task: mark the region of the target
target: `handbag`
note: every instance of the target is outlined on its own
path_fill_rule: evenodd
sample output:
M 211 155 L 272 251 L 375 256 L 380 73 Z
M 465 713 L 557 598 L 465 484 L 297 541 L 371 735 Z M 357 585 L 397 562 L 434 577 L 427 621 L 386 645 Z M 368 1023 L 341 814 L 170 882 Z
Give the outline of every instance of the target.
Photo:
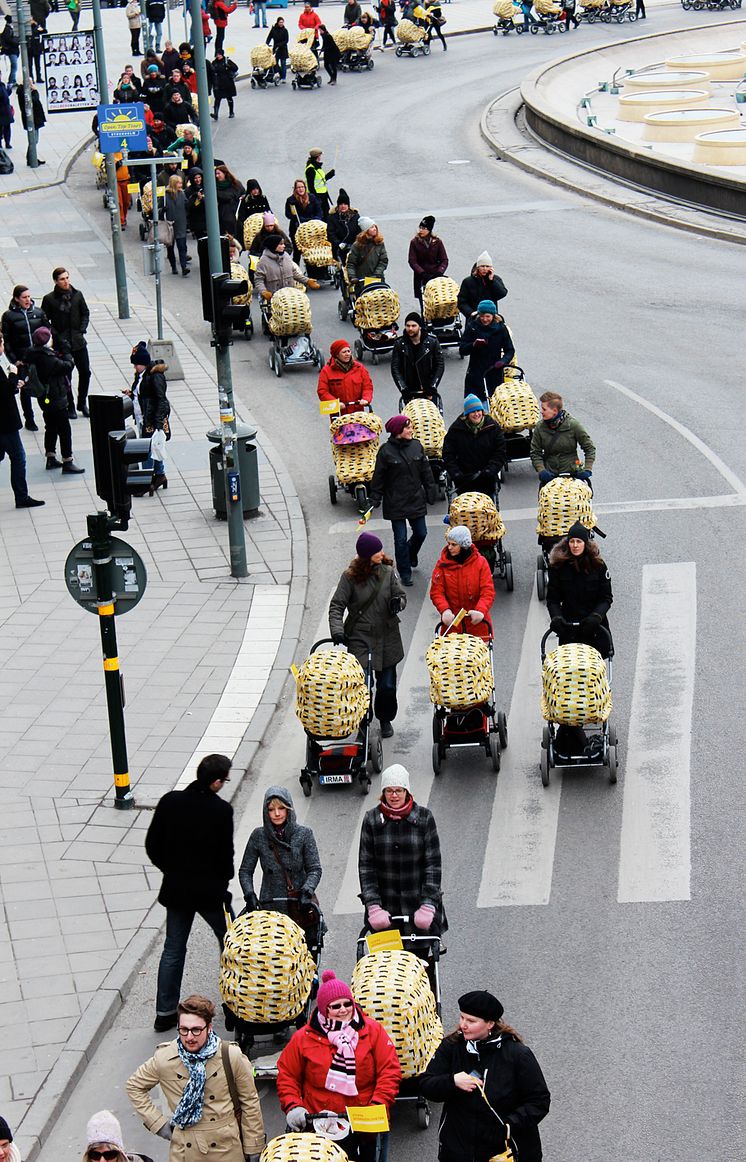
M 160 244 L 169 247 L 174 246 L 174 228 L 172 223 L 164 219 L 159 219 L 157 225 L 157 239 Z M 153 245 L 155 241 L 155 223 L 151 222 L 148 228 L 148 234 L 147 238 L 148 244 Z
M 501 1152 L 491 1156 L 487 1162 L 518 1162 L 517 1155 L 514 1151 L 510 1138 L 510 1127 L 500 1116 L 492 1106 L 486 1095 L 485 1089 L 488 1070 L 485 1070 L 484 1078 L 479 1087 L 479 1091 L 485 1103 L 492 1114 L 493 1114 L 505 1131 L 505 1143 L 504 1148 Z
M 229 1054 L 229 1043 L 221 1039 L 221 1057 L 234 1113 L 240 1134 L 241 1130 L 242 1114 L 242 1109 Z
M 300 891 L 292 887 L 292 881 L 284 865 L 283 865 L 276 847 L 270 844 L 275 859 L 282 870 L 286 885 L 288 900 L 288 916 L 306 932 L 318 926 L 320 913 L 319 903 L 316 893 L 312 893 L 310 901 L 308 905 L 300 903 Z

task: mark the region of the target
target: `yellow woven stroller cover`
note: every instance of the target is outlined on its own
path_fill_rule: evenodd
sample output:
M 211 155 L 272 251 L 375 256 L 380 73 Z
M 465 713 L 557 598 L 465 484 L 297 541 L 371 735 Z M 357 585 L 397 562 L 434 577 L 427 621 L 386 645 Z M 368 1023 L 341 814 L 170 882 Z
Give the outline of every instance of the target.
M 263 214 L 257 213 L 249 216 L 245 221 L 243 227 L 243 237 L 244 249 L 249 250 L 256 236 L 261 230 L 263 226 Z
M 290 52 L 290 61 L 292 72 L 304 75 L 313 72 L 318 66 L 318 61 L 312 50 L 304 45 L 297 45 L 292 48 Z
M 372 479 L 379 445 L 379 436 L 383 429 L 383 422 L 377 415 L 361 412 L 356 412 L 348 415 L 337 416 L 330 422 L 330 433 L 332 437 L 343 424 L 357 423 L 369 429 L 371 433 L 371 441 L 362 443 L 331 445 L 335 473 L 341 485 L 368 483 Z
M 275 66 L 276 62 L 274 55 L 270 46 L 265 44 L 253 46 L 250 53 L 251 64 L 253 68 L 258 69 L 265 70 Z
M 357 730 L 369 708 L 370 700 L 363 667 L 353 655 L 343 650 L 329 648 L 315 650 L 301 666 L 296 681 L 296 714 L 306 730 L 314 737 L 333 739 L 345 738 Z
M 480 492 L 467 492 L 454 497 L 449 509 L 449 521 L 451 528 L 461 524 L 468 528 L 475 543 L 495 543 L 504 537 L 506 529 L 500 514 L 491 498 Z
M 331 245 L 328 241 L 326 223 L 319 220 L 313 220 L 299 224 L 295 239 L 297 245 L 307 264 L 321 267 L 336 265 L 333 255 Z
M 393 325 L 398 319 L 400 312 L 400 302 L 398 294 L 389 287 L 383 286 L 367 290 L 356 299 L 354 311 L 354 324 L 358 329 L 375 328 L 380 328 Z
M 336 1142 L 314 1133 L 286 1133 L 273 1138 L 265 1147 L 260 1158 L 260 1162 L 347 1162 L 347 1154 Z
M 232 279 L 242 279 L 246 281 L 248 285 L 248 289 L 245 294 L 234 296 L 231 302 L 236 305 L 246 305 L 250 304 L 252 296 L 252 284 L 243 266 L 238 261 L 231 261 L 230 266 L 230 274 Z
M 603 723 L 609 718 L 612 708 L 612 697 L 608 682 L 606 664 L 598 650 L 584 643 L 573 643 L 559 646 L 545 658 L 542 673 L 541 713 L 545 720 L 572 726 L 581 726 L 587 723 Z
M 493 7 L 493 14 L 502 19 L 511 19 L 514 11 L 513 4 L 513 0 L 497 0 Z
M 433 402 L 426 399 L 414 399 L 406 403 L 402 412 L 410 418 L 415 437 L 422 445 L 427 457 L 441 457 L 446 431 L 442 416 Z
M 482 639 L 471 634 L 461 633 L 450 633 L 444 636 L 436 637 L 426 651 L 425 660 L 430 675 L 430 699 L 433 704 L 456 710 L 466 710 L 489 701 L 493 686 L 488 647 Z
M 271 311 L 269 326 L 272 334 L 279 336 L 293 336 L 311 333 L 312 327 L 311 308 L 305 291 L 297 287 L 287 287 L 279 290 L 274 293 L 271 300 Z
M 404 18 L 399 22 L 396 33 L 397 39 L 400 43 L 417 43 L 423 40 L 425 36 L 425 30 L 417 25 L 409 19 Z
M 257 1023 L 279 1023 L 293 1019 L 302 1011 L 310 995 L 315 969 L 302 929 L 285 914 L 260 909 L 243 914 L 231 923 L 224 939 L 220 973 L 220 991 L 222 999 L 235 1015 L 242 1020 Z
M 458 312 L 457 301 L 459 286 L 454 280 L 446 276 L 441 276 L 430 280 L 425 284 L 423 295 L 423 316 L 426 321 L 438 319 L 450 319 L 456 316 Z M 507 0 L 512 5 L 512 0 Z
M 490 414 L 505 432 L 513 432 L 531 429 L 538 423 L 540 416 L 540 404 L 528 383 L 518 378 L 506 378 L 504 383 L 497 387 L 490 398 Z
M 589 529 L 595 528 L 596 516 L 593 511 L 591 490 L 585 482 L 571 477 L 556 477 L 541 488 L 539 495 L 537 533 L 542 536 L 565 536 L 572 524 L 578 521 Z
M 410 951 L 390 950 L 367 955 L 357 962 L 350 982 L 353 996 L 366 1015 L 380 1022 L 385 1028 L 394 1044 L 404 1079 L 415 1077 L 423 1073 L 443 1038 L 443 1028 L 437 1014 L 435 1000 L 430 986 L 424 961 Z

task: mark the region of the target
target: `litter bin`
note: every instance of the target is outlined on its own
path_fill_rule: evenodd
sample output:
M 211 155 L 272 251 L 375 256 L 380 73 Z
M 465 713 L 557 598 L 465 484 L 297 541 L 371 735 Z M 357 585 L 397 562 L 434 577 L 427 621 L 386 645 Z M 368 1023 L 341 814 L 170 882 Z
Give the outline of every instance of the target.
M 258 515 L 260 499 L 257 447 L 252 441 L 258 432 L 248 424 L 238 421 L 236 425 L 237 431 L 236 444 L 241 481 L 241 500 L 244 517 L 254 517 Z M 221 430 L 217 428 L 207 431 L 207 437 L 215 446 L 209 452 L 213 507 L 217 518 L 223 520 L 227 519 L 225 491 L 225 477 L 222 450 Z

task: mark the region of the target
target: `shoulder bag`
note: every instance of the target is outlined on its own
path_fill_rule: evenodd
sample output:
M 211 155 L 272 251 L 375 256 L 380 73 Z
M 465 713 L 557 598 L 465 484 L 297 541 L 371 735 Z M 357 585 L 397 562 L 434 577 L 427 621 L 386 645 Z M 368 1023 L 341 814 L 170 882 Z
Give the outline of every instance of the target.
M 489 1162 L 518 1162 L 518 1157 L 514 1150 L 510 1140 L 510 1127 L 500 1116 L 492 1106 L 487 1097 L 485 1089 L 488 1070 L 485 1070 L 484 1078 L 479 1087 L 480 1094 L 491 1113 L 493 1114 L 505 1131 L 505 1143 L 504 1148 L 501 1152 L 490 1157 Z
M 230 1047 L 227 1041 L 221 1040 L 221 1057 L 234 1113 L 239 1130 L 241 1133 L 242 1109 L 234 1074 L 230 1060 L 229 1051 Z
M 282 862 L 275 844 L 270 844 L 275 859 L 283 874 L 285 880 L 288 899 L 288 916 L 305 931 L 315 929 L 319 922 L 320 911 L 318 898 L 315 893 L 311 893 L 310 906 L 300 903 L 300 891 L 293 887 L 291 877 Z

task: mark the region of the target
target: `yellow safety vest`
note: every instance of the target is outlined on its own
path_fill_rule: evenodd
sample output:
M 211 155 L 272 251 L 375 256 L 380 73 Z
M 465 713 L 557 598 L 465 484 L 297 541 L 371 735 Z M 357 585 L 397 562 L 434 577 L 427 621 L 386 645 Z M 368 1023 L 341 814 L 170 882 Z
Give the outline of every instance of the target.
M 323 167 L 319 166 L 317 167 L 313 167 L 314 173 L 314 192 L 318 194 L 326 194 L 328 191 L 326 183 L 326 179 Z

